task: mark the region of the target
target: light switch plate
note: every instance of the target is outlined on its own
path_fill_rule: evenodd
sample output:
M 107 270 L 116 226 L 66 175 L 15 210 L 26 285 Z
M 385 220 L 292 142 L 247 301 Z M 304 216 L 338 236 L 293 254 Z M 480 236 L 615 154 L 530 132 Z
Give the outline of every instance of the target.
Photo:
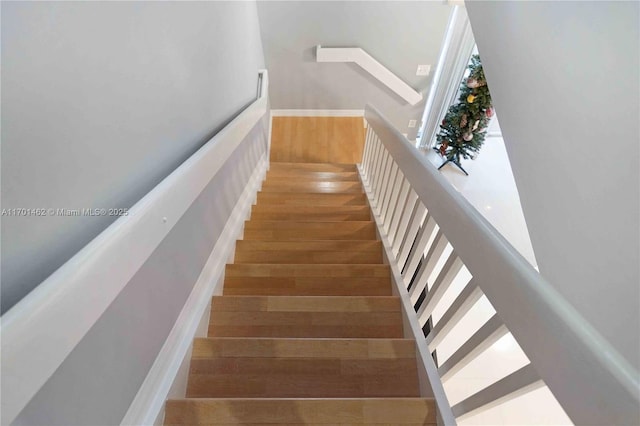
M 408 125 L 409 128 L 415 128 L 415 125 L 416 127 L 417 121 L 415 120 L 409 120 Z
M 431 65 L 427 65 L 429 64 L 425 65 L 418 65 L 416 73 L 417 76 L 425 76 L 429 75 L 431 67 Z

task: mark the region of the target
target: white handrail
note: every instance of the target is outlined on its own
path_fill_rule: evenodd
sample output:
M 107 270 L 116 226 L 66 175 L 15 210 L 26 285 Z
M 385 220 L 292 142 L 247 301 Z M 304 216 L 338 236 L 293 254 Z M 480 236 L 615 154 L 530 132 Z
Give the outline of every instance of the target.
M 415 105 L 422 100 L 422 95 L 406 83 L 374 58 L 361 48 L 354 47 L 348 48 L 328 48 L 318 45 L 316 51 L 316 58 L 317 62 L 354 62 L 381 82 L 411 105 Z
M 155 187 L 131 208 L 128 215 L 120 217 L 18 303 L 1 317 L 2 353 L 2 387 L 1 424 L 10 424 L 61 364 L 96 322 L 173 227 L 267 110 L 268 79 L 267 70 L 261 70 L 258 98 L 202 147 Z
M 640 385 L 637 372 L 480 214 L 445 180 L 419 151 L 413 146 L 374 107 L 366 106 L 365 117 L 374 134 L 375 141 L 379 141 L 395 162 L 412 188 L 473 276 L 474 280 L 490 301 L 500 318 L 511 332 L 531 362 L 534 369 L 549 388 L 573 421 L 579 424 L 633 424 L 638 421 L 640 402 Z

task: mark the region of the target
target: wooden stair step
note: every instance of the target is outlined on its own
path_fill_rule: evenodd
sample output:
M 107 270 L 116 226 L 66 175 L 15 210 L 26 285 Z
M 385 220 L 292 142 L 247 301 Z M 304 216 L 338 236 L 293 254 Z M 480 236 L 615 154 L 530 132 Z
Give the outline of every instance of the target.
M 265 181 L 262 186 L 262 192 L 284 192 L 295 193 L 299 192 L 308 193 L 363 193 L 363 189 L 360 182 L 339 181 L 332 182 L 316 181 L 301 181 L 289 180 L 286 182 L 271 182 Z
M 213 296 L 212 301 L 212 309 L 218 312 L 224 311 L 237 312 L 261 311 L 266 312 L 400 312 L 400 302 L 398 296 L 349 297 L 345 296 Z
M 415 359 L 415 342 L 411 339 L 330 339 L 318 338 L 314 339 L 296 338 L 292 339 L 284 338 L 246 338 L 228 337 L 224 338 L 195 338 L 192 353 L 192 358 L 206 358 L 219 357 L 240 358 L 244 357 L 248 358 L 265 357 L 288 358 L 381 359 L 399 359 L 410 358 Z
M 372 240 L 325 240 L 303 241 L 272 241 L 250 240 L 238 240 L 236 246 L 235 263 L 295 263 L 322 264 L 345 263 L 375 264 L 382 263 L 382 247 L 380 241 Z
M 412 340 L 389 339 L 235 339 L 218 338 L 214 339 L 199 339 L 195 342 L 186 397 L 200 398 L 205 397 L 362 397 L 391 396 L 398 397 L 419 396 L 415 347 Z
M 338 399 L 316 398 L 206 398 L 202 399 L 183 399 L 167 401 L 164 425 L 236 425 L 240 424 L 267 425 L 430 425 L 436 425 L 435 401 L 431 398 L 342 398 Z
M 391 294 L 391 287 L 389 278 L 377 277 L 358 277 L 352 278 L 340 277 L 226 277 L 224 285 L 224 295 L 278 295 L 307 296 L 383 296 Z
M 355 185 L 361 186 L 361 181 L 358 179 L 314 179 L 310 178 L 286 177 L 272 176 L 267 178 L 263 181 L 263 185 L 275 186 L 280 185 L 288 185 L 294 182 L 300 182 L 312 185 L 315 184 L 338 183 L 350 184 Z
M 285 240 L 289 241 L 300 240 L 376 240 L 376 227 L 374 221 L 340 221 L 332 222 L 310 221 L 273 221 L 251 220 L 244 223 L 244 240 L 276 240 L 281 241 Z
M 313 163 L 291 162 L 271 162 L 269 168 L 270 171 L 288 170 L 289 171 L 295 170 L 323 172 L 357 172 L 357 168 L 355 164 L 333 163 Z
M 330 265 L 318 264 L 230 264 L 226 266 L 223 291 L 225 295 L 294 295 L 375 296 L 391 295 L 390 272 L 388 265 L 376 264 L 334 264 Z
M 251 220 L 266 221 L 296 221 L 300 222 L 311 221 L 337 222 L 348 221 L 371 221 L 371 216 L 369 206 L 310 206 L 302 208 L 298 206 L 294 207 L 286 206 L 262 206 L 252 209 Z
M 211 312 L 208 337 L 279 337 L 302 338 L 399 338 L 403 337 L 402 321 L 400 313 L 392 312 L 276 312 L 260 311 L 248 312 L 236 311 Z
M 267 172 L 266 179 L 279 178 L 310 180 L 345 181 L 360 181 L 359 174 L 355 171 L 332 172 L 294 169 L 288 169 L 280 168 L 278 169 L 272 169 Z
M 294 194 L 287 192 L 277 192 L 259 192 L 257 196 L 257 205 L 274 204 L 289 206 L 300 205 L 332 205 L 369 205 L 365 193 L 312 193 L 298 192 Z
M 291 206 L 272 204 L 265 204 L 263 205 L 256 205 L 252 207 L 252 212 L 275 212 L 279 213 L 283 212 L 292 213 L 303 214 L 324 213 L 328 214 L 335 213 L 364 213 L 369 214 L 371 211 L 367 205 L 340 205 L 336 206 L 324 205 L 314 205 L 310 204 Z
M 359 221 L 366 221 L 370 220 L 370 216 L 369 212 L 363 213 L 327 213 L 323 212 L 302 214 L 295 212 L 268 212 L 256 211 L 251 213 L 251 220 L 268 221 L 331 221 L 336 222 Z
M 226 267 L 226 277 L 308 277 L 354 278 L 359 277 L 365 277 L 390 279 L 390 270 L 388 265 L 354 264 L 274 264 L 228 264 Z
M 313 337 L 336 338 L 403 338 L 403 333 L 399 299 L 395 297 L 367 297 L 315 296 L 311 297 L 297 296 L 218 296 L 213 298 L 209 327 L 209 337 Z

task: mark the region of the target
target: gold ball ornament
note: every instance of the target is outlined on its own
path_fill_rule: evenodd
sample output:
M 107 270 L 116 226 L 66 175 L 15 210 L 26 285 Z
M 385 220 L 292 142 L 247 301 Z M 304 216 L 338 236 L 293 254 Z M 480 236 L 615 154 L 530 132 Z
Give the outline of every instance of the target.
M 476 98 L 477 97 L 471 94 L 467 97 L 467 102 L 469 103 L 473 103 Z

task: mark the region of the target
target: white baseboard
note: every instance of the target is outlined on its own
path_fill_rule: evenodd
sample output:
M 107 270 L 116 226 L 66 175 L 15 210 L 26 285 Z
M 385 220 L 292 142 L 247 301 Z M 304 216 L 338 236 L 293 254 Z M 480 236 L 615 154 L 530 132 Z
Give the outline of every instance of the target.
M 271 116 L 275 117 L 282 116 L 311 117 L 364 117 L 364 110 L 356 110 L 338 109 L 334 110 L 322 109 L 315 110 L 301 109 L 271 109 Z
M 206 335 L 206 327 L 202 325 L 208 323 L 210 301 L 213 295 L 219 293 L 223 283 L 225 266 L 228 258 L 233 255 L 236 240 L 242 233 L 244 222 L 249 216 L 253 202 L 264 178 L 268 163 L 267 152 L 260 159 L 256 168 L 233 210 L 181 312 L 137 394 L 120 424 L 136 426 L 162 424 L 165 402 L 168 397 L 185 397 L 188 368 L 193 339 L 199 335 Z

